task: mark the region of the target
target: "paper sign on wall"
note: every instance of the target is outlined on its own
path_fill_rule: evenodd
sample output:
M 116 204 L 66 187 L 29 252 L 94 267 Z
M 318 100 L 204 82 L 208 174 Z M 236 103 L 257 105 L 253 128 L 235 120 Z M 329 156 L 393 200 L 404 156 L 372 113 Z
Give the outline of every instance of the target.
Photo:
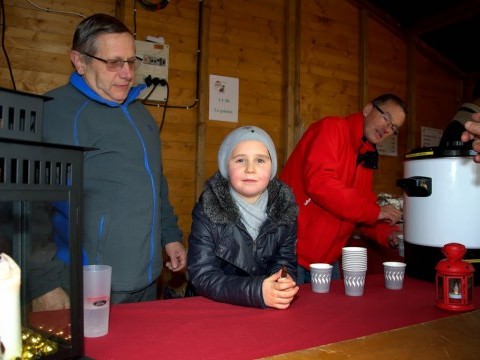
M 239 79 L 237 78 L 214 75 L 210 75 L 209 84 L 209 120 L 216 120 L 232 122 L 238 122 L 238 107 L 239 85 Z
M 435 147 L 439 145 L 443 132 L 443 130 L 434 128 L 426 127 L 421 126 L 421 147 Z
M 397 147 L 398 149 L 398 136 L 396 135 L 392 135 L 377 145 L 377 150 L 380 155 L 391 156 L 397 156 L 398 154 Z

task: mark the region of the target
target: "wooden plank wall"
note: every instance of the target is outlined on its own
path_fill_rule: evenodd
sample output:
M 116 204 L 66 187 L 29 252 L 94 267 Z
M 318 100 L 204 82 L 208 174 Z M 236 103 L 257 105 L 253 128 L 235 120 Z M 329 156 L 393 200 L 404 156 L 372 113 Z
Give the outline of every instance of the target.
M 52 1 L 33 1 L 36 5 L 44 9 L 49 7 L 53 12 L 48 12 L 34 6 L 23 0 L 5 0 L 5 46 L 12 66 L 17 89 L 24 91 L 40 94 L 68 81 L 68 76 L 72 69 L 68 56 L 75 27 L 81 19 L 78 14 L 91 14 L 95 12 L 103 12 L 113 14 L 115 9 L 114 0 Z M 7 68 L 4 53 L 0 57 L 0 87 L 13 88 Z M 54 12 L 54 10 L 69 12 L 63 14 Z
M 295 139 L 314 120 L 327 115 L 341 115 L 360 110 L 360 102 L 387 91 L 396 93 L 406 98 L 412 96 L 414 105 L 409 118 L 410 129 L 402 129 L 399 139 L 399 157 L 381 157 L 380 170 L 376 173 L 375 191 L 401 194 L 394 181 L 402 175 L 402 155 L 413 146 L 419 146 L 420 125 L 444 128 L 462 100 L 462 79 L 413 48 L 399 35 L 391 31 L 373 16 L 366 14 L 364 24 L 360 21 L 361 9 L 348 0 L 304 0 L 299 3 L 296 22 L 289 18 L 287 11 L 296 0 L 172 0 L 164 10 L 148 11 L 133 1 L 95 0 L 36 0 L 32 2 L 42 7 L 89 15 L 95 12 L 117 14 L 133 29 L 135 22 L 137 39 L 142 40 L 148 35 L 163 36 L 170 49 L 169 85 L 170 89 L 169 105 L 176 106 L 168 109 L 162 134 L 165 172 L 170 184 L 171 198 L 186 238 L 190 228 L 190 214 L 198 192 L 196 186 L 216 170 L 216 154 L 223 137 L 235 126 L 250 124 L 261 126 L 271 134 L 276 144 L 280 164 L 284 163 L 288 149 L 286 144 L 287 114 L 295 115 Z M 65 83 L 71 70 L 68 57 L 72 34 L 81 17 L 41 10 L 22 0 L 6 0 L 6 25 L 5 44 L 12 66 L 18 90 L 40 93 Z M 208 74 L 237 77 L 240 81 L 239 124 L 208 120 L 205 104 L 197 104 L 197 93 L 208 94 Z M 286 75 L 287 59 L 295 58 L 294 47 L 286 45 L 288 26 L 298 26 L 299 34 L 298 92 L 299 106 L 298 114 L 285 99 L 292 77 Z M 0 57 L 0 86 L 12 88 L 3 53 Z M 148 107 L 159 124 L 164 107 Z M 199 6 L 203 6 L 204 23 L 199 32 Z M 203 41 L 199 54 L 199 36 Z M 198 70 L 199 55 L 202 67 Z M 413 137 L 407 140 L 407 133 Z

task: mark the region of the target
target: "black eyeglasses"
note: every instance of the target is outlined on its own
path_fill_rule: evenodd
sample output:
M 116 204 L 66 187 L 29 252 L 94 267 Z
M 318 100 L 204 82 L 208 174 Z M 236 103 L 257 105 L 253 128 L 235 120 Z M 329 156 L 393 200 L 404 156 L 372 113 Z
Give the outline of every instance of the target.
M 125 60 L 119 59 L 105 59 L 92 55 L 88 53 L 82 53 L 85 55 L 91 58 L 102 62 L 106 64 L 106 67 L 108 71 L 116 72 L 121 70 L 123 67 L 125 63 L 127 63 L 131 71 L 132 70 L 136 68 L 140 65 L 142 59 L 136 56 Z
M 374 101 L 373 104 L 374 108 L 378 111 L 389 127 L 393 134 L 398 135 L 399 129 L 399 128 L 397 125 L 393 124 L 393 122 L 389 113 L 387 113 L 380 108 Z

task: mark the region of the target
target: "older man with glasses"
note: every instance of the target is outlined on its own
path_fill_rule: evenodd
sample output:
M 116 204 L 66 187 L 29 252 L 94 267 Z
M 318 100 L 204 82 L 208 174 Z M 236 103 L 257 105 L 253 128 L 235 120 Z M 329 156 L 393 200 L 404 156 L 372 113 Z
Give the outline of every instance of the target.
M 373 189 L 373 169 L 378 168 L 378 154 L 375 146 L 398 132 L 405 120 L 407 112 L 405 103 L 397 96 L 392 94 L 385 94 L 376 98 L 364 106 L 363 111 L 343 117 L 330 116 L 319 120 L 310 125 L 299 141 L 289 158 L 281 174 L 280 178 L 292 188 L 299 206 L 297 251 L 298 271 L 297 283 L 310 282 L 309 264 L 314 263 L 329 263 L 334 265 L 333 278 L 339 278 L 338 262 L 342 249 L 347 243 L 358 224 L 363 234 L 386 246 L 398 247 L 397 233 L 401 230 L 395 224 L 401 219 L 402 213 L 391 205 L 378 206 Z
M 151 115 L 137 98 L 146 85 L 134 86 L 136 64 L 140 61 L 136 56 L 134 36 L 128 28 L 114 17 L 104 14 L 95 14 L 83 20 L 75 30 L 70 58 L 75 69 L 68 84 L 47 93 L 53 100 L 46 102 L 44 125 L 44 141 L 93 148 L 85 153 L 84 170 L 83 215 L 83 258 L 85 264 L 107 264 L 112 266 L 112 303 L 144 301 L 157 299 L 157 281 L 163 268 L 162 253 L 163 248 L 169 258 L 165 265 L 172 271 L 180 271 L 186 267 L 186 255 L 176 217 L 169 201 L 167 183 L 162 171 L 162 155 L 158 129 Z M 61 226 L 56 226 L 55 240 L 58 249 L 57 256 L 68 253 L 60 250 L 68 246 L 68 240 Z M 55 225 L 63 224 L 61 204 L 56 204 Z M 52 281 L 50 291 L 44 296 L 59 294 L 59 284 Z M 68 256 L 63 256 L 63 261 L 68 262 Z

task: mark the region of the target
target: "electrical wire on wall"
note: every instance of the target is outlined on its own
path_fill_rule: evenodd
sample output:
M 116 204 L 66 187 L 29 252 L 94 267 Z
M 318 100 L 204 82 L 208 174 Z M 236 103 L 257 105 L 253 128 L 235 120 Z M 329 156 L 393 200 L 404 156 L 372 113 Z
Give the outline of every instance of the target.
M 16 85 L 10 60 L 5 45 L 6 22 L 5 9 L 5 7 L 4 0 L 0 0 L 1 14 L 1 43 L 2 51 L 4 55 L 12 84 L 13 89 L 16 90 Z
M 159 107 L 170 108 L 182 109 L 189 110 L 194 108 L 198 105 L 199 99 L 199 89 L 200 73 L 201 49 L 201 34 L 203 26 L 203 13 L 202 0 L 199 0 L 199 8 L 198 6 L 199 14 L 199 19 L 197 31 L 197 47 L 196 54 L 197 52 L 196 71 L 196 81 L 195 98 L 192 104 L 188 105 L 168 105 L 168 102 L 162 103 L 147 102 L 148 96 L 144 99 L 143 103 L 147 106 Z M 168 87 L 167 88 L 167 100 L 168 98 Z M 168 86 L 168 81 L 166 85 Z M 150 93 L 154 92 L 152 90 Z
M 153 86 L 142 102 L 145 105 L 159 108 L 163 107 L 162 119 L 159 128 L 159 132 L 161 132 L 165 121 L 167 108 L 173 108 L 189 110 L 197 106 L 199 101 L 199 80 L 200 76 L 199 71 L 200 66 L 201 32 L 203 25 L 202 21 L 203 19 L 203 13 L 202 0 L 199 0 L 199 18 L 197 40 L 197 51 L 196 74 L 196 83 L 195 98 L 192 104 L 188 105 L 168 105 L 169 93 L 169 85 L 166 79 L 153 78 L 149 75 L 144 79 L 147 87 Z M 133 32 L 136 36 L 136 17 L 137 13 L 136 4 L 137 1 L 148 11 L 157 11 L 165 8 L 168 4 L 170 0 L 162 0 L 156 3 L 149 1 L 141 0 L 133 0 Z M 157 86 L 166 86 L 166 99 L 162 102 L 158 102 L 148 101 L 148 99 L 155 90 Z
M 160 79 L 157 77 L 153 78 L 149 75 L 144 79 L 147 86 L 147 87 L 152 86 L 152 88 L 143 100 L 142 103 L 146 105 L 149 105 L 148 100 L 151 95 L 159 85 L 162 86 L 166 86 L 166 97 L 164 101 L 164 106 L 161 123 L 160 122 L 159 129 L 159 134 L 162 130 L 165 122 L 166 112 L 167 106 L 168 108 L 169 88 L 168 82 L 164 79 Z
M 166 90 L 166 94 L 165 105 L 163 113 L 161 122 L 159 126 L 159 132 L 161 132 L 163 128 L 163 126 L 165 122 L 166 112 L 167 107 L 168 108 L 169 90 L 169 86 L 167 81 L 165 81 Z
M 82 14 L 83 13 L 73 11 L 69 11 L 54 9 L 40 6 L 30 0 L 24 0 L 33 7 L 39 10 L 47 12 L 61 14 L 75 16 L 86 18 L 86 15 Z
M 15 81 L 12 67 L 5 44 L 6 24 L 5 8 L 5 4 L 4 0 L 0 0 L 1 18 L 1 45 L 2 51 L 4 55 L 9 72 L 13 90 L 16 90 L 16 83 Z M 86 18 L 86 15 L 78 12 L 53 9 L 40 6 L 30 0 L 25 0 L 28 4 L 34 8 L 45 12 L 61 14 L 65 15 L 76 16 Z
M 163 9 L 168 5 L 169 1 L 170 0 L 161 0 L 157 3 L 155 3 L 148 1 L 142 0 L 138 0 L 138 1 L 146 10 L 151 11 L 155 11 Z M 136 6 L 137 0 L 133 0 L 133 32 L 135 40 L 136 38 L 136 30 L 137 26 L 136 21 L 136 15 L 137 11 Z
M 133 21 L 133 32 L 132 30 L 135 40 L 136 38 L 136 30 L 137 26 L 136 21 L 136 13 L 137 15 L 136 2 L 138 0 L 133 0 L 133 4 L 132 8 L 133 14 L 132 13 Z

